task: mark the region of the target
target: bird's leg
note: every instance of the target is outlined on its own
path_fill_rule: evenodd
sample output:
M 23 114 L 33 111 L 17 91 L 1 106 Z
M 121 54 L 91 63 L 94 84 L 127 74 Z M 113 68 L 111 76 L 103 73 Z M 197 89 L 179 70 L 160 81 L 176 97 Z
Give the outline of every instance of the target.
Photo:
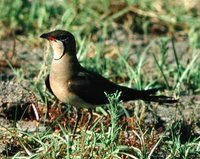
M 90 107 L 88 110 L 89 114 L 87 123 L 86 127 L 85 132 L 87 131 L 92 120 L 93 115 L 92 110 Z
M 75 125 L 73 129 L 73 138 L 76 132 L 77 127 L 81 117 L 81 110 L 78 108 L 76 108 L 76 120 Z

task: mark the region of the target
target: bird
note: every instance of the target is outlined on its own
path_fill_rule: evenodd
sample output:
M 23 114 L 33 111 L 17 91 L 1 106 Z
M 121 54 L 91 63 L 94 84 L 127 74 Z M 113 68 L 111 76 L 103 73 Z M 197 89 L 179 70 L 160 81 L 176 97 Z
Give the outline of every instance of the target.
M 152 102 L 167 103 L 176 103 L 177 100 L 167 96 L 161 95 L 154 95 L 160 89 L 156 88 L 145 90 L 138 90 L 131 88 L 119 85 L 98 74 L 91 71 L 83 67 L 79 62 L 76 53 L 76 43 L 74 35 L 71 32 L 63 30 L 55 30 L 47 33 L 44 33 L 39 37 L 48 40 L 53 51 L 53 57 L 49 74 L 46 78 L 45 82 L 48 89 L 51 93 L 57 97 L 57 99 L 64 103 L 70 104 L 76 108 L 76 120 L 75 125 L 73 130 L 73 134 L 76 132 L 77 126 L 81 116 L 80 111 L 79 113 L 80 108 L 87 108 L 89 113 L 87 128 L 90 123 L 92 119 L 92 110 L 99 106 L 105 105 L 109 103 L 108 99 L 105 93 L 112 94 L 117 91 L 122 93 L 118 99 L 124 102 L 132 100 L 140 100 Z

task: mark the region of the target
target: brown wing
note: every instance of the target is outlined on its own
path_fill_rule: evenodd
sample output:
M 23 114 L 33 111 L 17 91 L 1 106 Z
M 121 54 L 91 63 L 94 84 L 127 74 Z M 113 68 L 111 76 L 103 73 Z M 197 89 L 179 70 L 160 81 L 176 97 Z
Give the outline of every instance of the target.
M 78 75 L 70 79 L 69 90 L 77 95 L 86 102 L 91 104 L 98 105 L 104 104 L 108 103 L 108 100 L 105 94 L 105 92 L 109 94 L 111 93 L 115 93 L 118 89 L 118 85 L 117 85 L 101 76 L 100 75 L 89 72 L 79 72 Z
M 77 95 L 86 102 L 91 104 L 98 105 L 104 104 L 108 103 L 108 100 L 105 94 L 105 92 L 108 94 L 114 93 L 117 91 L 121 92 L 121 95 L 119 100 L 127 101 L 140 99 L 146 101 L 150 101 L 162 103 L 174 103 L 178 101 L 176 99 L 175 101 L 172 97 L 162 96 L 157 96 L 153 95 L 160 89 L 141 90 L 137 90 L 130 88 L 118 85 L 99 75 L 91 72 L 89 71 L 82 71 L 84 72 L 79 72 L 76 76 L 70 79 L 69 90 Z

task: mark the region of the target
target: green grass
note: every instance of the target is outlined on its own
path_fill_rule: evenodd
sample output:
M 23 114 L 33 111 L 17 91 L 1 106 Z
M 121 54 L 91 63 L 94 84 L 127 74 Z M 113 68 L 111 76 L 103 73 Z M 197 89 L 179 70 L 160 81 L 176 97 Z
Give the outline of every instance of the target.
M 200 91 L 200 28 L 199 11 L 197 6 L 200 4 L 197 0 L 192 8 L 184 3 L 167 0 L 164 1 L 140 0 L 122 0 L 117 3 L 107 0 L 95 0 L 95 4 L 88 0 L 78 1 L 79 0 L 69 1 L 52 1 L 44 2 L 37 0 L 33 1 L 9 0 L 0 0 L 0 11 L 0 39 L 2 40 L 15 38 L 26 46 L 30 47 L 29 51 L 35 48 L 39 48 L 45 52 L 42 56 L 42 60 L 38 61 L 38 65 L 32 65 L 26 69 L 22 66 L 16 69 L 12 64 L 12 60 L 8 59 L 6 62 L 11 69 L 17 82 L 29 81 L 30 88 L 35 94 L 39 102 L 39 106 L 51 106 L 55 99 L 44 89 L 44 79 L 48 73 L 51 59 L 50 50 L 48 44 L 43 44 L 39 39 L 40 34 L 56 28 L 60 28 L 71 31 L 75 35 L 77 43 L 77 55 L 82 65 L 93 71 L 101 74 L 105 77 L 119 84 L 139 89 L 145 89 L 157 87 L 164 87 L 169 90 L 161 93 L 172 96 L 186 96 L 197 95 Z M 39 122 L 41 127 L 46 126 L 46 131 L 37 130 L 33 133 L 20 130 L 16 128 L 8 128 L 4 131 L 0 132 L 1 137 L 9 146 L 3 156 L 12 156 L 12 158 L 95 158 L 109 159 L 107 158 L 139 158 L 143 159 L 154 158 L 198 158 L 200 153 L 199 137 L 192 134 L 194 125 L 199 123 L 198 119 L 190 122 L 191 126 L 188 138 L 183 139 L 184 120 L 170 124 L 161 131 L 156 129 L 156 123 L 152 125 L 144 123 L 145 117 L 151 104 L 140 101 L 136 101 L 131 105 L 125 108 L 122 102 L 118 101 L 119 93 L 112 95 L 107 95 L 110 103 L 107 107 L 95 109 L 95 119 L 89 130 L 85 134 L 84 127 L 84 117 L 82 122 L 79 126 L 80 129 L 73 141 L 71 138 L 71 132 L 73 128 L 74 118 L 72 109 L 68 106 L 61 116 L 55 119 L 51 119 L 44 114 Z M 182 52 L 176 44 L 183 41 L 189 46 Z M 59 114 L 59 111 L 49 110 L 54 112 Z M 27 72 L 32 75 L 27 77 Z
M 51 126 L 46 128 L 46 131 L 37 131 L 34 133 L 30 133 L 13 128 L 9 128 L 7 132 L 4 136 L 13 139 L 10 145 L 18 143 L 16 149 L 21 150 L 12 157 L 17 158 L 24 155 L 30 158 L 104 158 L 122 158 L 128 156 L 131 158 L 155 158 L 159 153 L 159 151 L 164 152 L 159 158 L 195 158 L 200 152 L 199 141 L 199 137 L 191 139 L 184 143 L 181 139 L 180 131 L 181 129 L 181 122 L 173 125 L 167 130 L 159 134 L 157 134 L 154 128 L 143 129 L 139 123 L 130 120 L 128 124 L 126 123 L 121 124 L 120 116 L 123 114 L 122 103 L 118 101 L 119 93 L 108 95 L 109 102 L 108 111 L 110 120 L 109 127 L 106 127 L 102 117 L 98 119 L 87 133 L 83 131 L 76 135 L 75 139 L 72 140 L 72 135 L 69 127 L 63 127 L 58 118 L 55 122 L 59 126 L 59 131 L 55 132 L 54 131 Z M 125 138 L 128 134 L 129 138 Z

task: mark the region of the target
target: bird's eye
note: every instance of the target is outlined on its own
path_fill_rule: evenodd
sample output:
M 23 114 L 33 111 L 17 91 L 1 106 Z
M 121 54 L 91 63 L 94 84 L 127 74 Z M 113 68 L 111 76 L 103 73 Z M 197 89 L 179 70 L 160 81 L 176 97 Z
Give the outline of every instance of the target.
M 67 41 L 68 40 L 68 36 L 67 38 L 63 38 L 59 41 Z

